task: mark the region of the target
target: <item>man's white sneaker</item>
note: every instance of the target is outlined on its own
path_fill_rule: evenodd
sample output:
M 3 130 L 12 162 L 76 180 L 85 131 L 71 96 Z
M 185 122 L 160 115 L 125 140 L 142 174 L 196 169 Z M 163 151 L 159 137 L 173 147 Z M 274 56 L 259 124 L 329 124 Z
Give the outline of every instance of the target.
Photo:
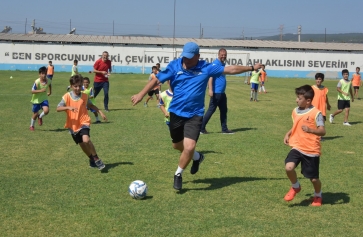
M 348 122 L 343 122 L 343 125 L 350 126 L 352 125 Z

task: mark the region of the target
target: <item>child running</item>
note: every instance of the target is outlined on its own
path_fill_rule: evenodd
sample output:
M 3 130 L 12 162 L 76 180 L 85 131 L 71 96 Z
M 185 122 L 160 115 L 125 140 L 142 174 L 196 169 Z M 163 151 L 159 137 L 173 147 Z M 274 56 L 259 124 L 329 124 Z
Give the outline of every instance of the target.
M 148 107 L 148 101 L 153 98 L 154 93 L 157 99 L 158 102 L 159 100 L 159 85 L 160 84 L 156 85 L 153 89 L 148 92 L 148 96 L 145 102 L 144 103 L 144 107 Z M 158 72 L 158 70 L 156 66 L 153 66 L 152 68 L 152 72 L 149 77 L 149 81 L 153 79 Z M 159 103 L 156 105 L 159 106 Z
M 301 162 L 301 173 L 312 182 L 314 189 L 314 196 L 311 206 L 322 206 L 322 201 L 321 182 L 319 178 L 319 167 L 321 151 L 320 136 L 324 136 L 326 132 L 324 125 L 324 120 L 321 112 L 311 104 L 314 97 L 314 91 L 310 85 L 305 85 L 295 89 L 297 106 L 292 112 L 293 126 L 286 134 L 284 138 L 284 144 L 289 146 L 292 148 L 287 156 L 285 160 L 285 169 L 292 186 L 284 198 L 285 201 L 289 201 L 293 200 L 296 194 L 300 192 L 301 186 L 297 178 L 295 169 Z
M 33 114 L 31 120 L 30 127 L 30 131 L 34 131 L 35 121 L 38 117 L 38 126 L 42 126 L 43 123 L 42 118 L 49 113 L 49 107 L 48 96 L 51 95 L 52 91 L 51 84 L 52 80 L 48 79 L 46 76 L 47 72 L 47 68 L 45 67 L 40 67 L 38 71 L 39 73 L 39 78 L 35 80 L 31 91 L 32 95 L 32 97 L 31 101 L 33 105 L 32 110 Z M 38 113 L 41 108 L 43 110 L 41 114 Z M 49 88 L 49 92 L 47 94 L 47 88 Z
M 94 146 L 90 139 L 90 126 L 91 120 L 89 116 L 87 111 L 87 107 L 91 108 L 99 113 L 104 120 L 107 120 L 106 116 L 88 99 L 88 95 L 81 92 L 83 82 L 83 78 L 79 75 L 75 75 L 70 78 L 70 85 L 72 90 L 64 95 L 61 100 L 57 107 L 57 112 L 65 111 L 67 116 L 66 117 L 66 123 L 64 127 L 68 129 L 71 134 L 73 139 L 76 144 L 79 144 L 84 153 L 89 157 L 89 164 L 91 168 L 96 167 L 101 171 L 105 166 L 101 159 L 99 159 Z
M 350 110 L 350 99 L 353 103 L 354 102 L 354 98 L 352 88 L 352 84 L 350 80 L 349 82 L 349 72 L 347 69 L 343 69 L 342 72 L 343 79 L 340 80 L 337 85 L 338 97 L 338 110 L 336 111 L 332 114 L 330 114 L 329 123 L 333 123 L 335 116 L 339 114 L 344 110 L 345 110 L 344 120 L 343 125 L 347 126 L 351 126 L 351 125 L 348 121 L 349 114 Z M 349 95 L 350 93 L 351 97 Z
M 325 122 L 326 120 L 326 109 L 330 110 L 331 108 L 331 106 L 329 102 L 327 94 L 328 94 L 328 88 L 327 88 L 321 84 L 324 82 L 324 77 L 325 77 L 323 73 L 316 73 L 315 78 L 316 85 L 313 85 L 312 87 L 314 91 L 314 97 L 312 101 L 312 105 L 318 109 L 320 111 L 321 111 Z
M 165 122 L 166 124 L 169 128 L 170 130 L 170 118 L 169 111 L 168 109 L 173 97 L 173 93 L 171 88 L 170 87 L 170 81 L 168 81 L 169 87 L 169 89 L 165 91 L 160 94 L 160 103 L 159 103 L 161 111 L 162 111 L 165 117 Z
M 257 97 L 260 78 L 260 71 L 257 69 L 256 69 L 250 73 L 250 76 L 247 84 L 250 85 L 251 83 L 251 94 L 250 101 L 253 101 L 258 102 Z
M 94 91 L 92 87 L 89 87 L 90 83 L 90 81 L 88 77 L 84 77 L 83 80 L 83 88 L 82 92 L 88 95 L 88 97 L 92 103 L 94 106 L 95 104 Z M 100 119 L 99 121 L 98 113 L 94 110 L 92 108 L 88 108 L 88 110 L 89 110 L 95 115 L 96 121 L 95 123 L 101 123 Z
M 358 97 L 359 87 L 362 85 L 360 71 L 360 67 L 356 67 L 356 73 L 353 74 L 352 79 L 352 85 L 354 89 L 354 98 L 359 99 L 361 98 Z
M 265 65 L 262 64 L 261 66 L 260 75 L 260 85 L 259 92 L 260 94 L 263 90 L 264 93 L 267 93 L 265 89 L 265 82 L 267 82 L 267 72 L 265 70 Z

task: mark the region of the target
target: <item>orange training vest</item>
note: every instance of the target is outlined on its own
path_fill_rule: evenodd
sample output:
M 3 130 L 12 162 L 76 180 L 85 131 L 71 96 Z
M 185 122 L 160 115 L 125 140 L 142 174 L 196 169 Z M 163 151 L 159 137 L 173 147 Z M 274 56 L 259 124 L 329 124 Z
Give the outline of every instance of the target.
M 298 150 L 305 154 L 316 155 L 320 156 L 321 154 L 320 136 L 315 135 L 311 133 L 307 133 L 302 130 L 302 126 L 305 125 L 310 128 L 316 129 L 316 118 L 319 113 L 322 113 L 315 107 L 303 114 L 297 114 L 296 110 L 299 108 L 295 108 L 292 113 L 293 123 L 292 131 L 289 140 L 289 146 Z
M 355 86 L 360 86 L 361 80 L 361 75 L 356 73 L 353 74 L 352 85 Z
M 325 116 L 326 116 L 326 99 L 328 91 L 328 88 L 325 87 L 321 89 L 319 88 L 315 85 L 312 86 L 312 87 L 314 91 L 314 97 L 312 101 L 312 105 L 322 112 L 322 115 Z
M 65 102 L 66 106 L 76 107 L 78 110 L 78 112 L 74 112 L 70 110 L 66 110 L 67 116 L 66 123 L 64 127 L 66 128 L 70 128 L 73 132 L 78 132 L 82 127 L 82 125 L 85 125 L 90 126 L 91 120 L 88 114 L 87 108 L 88 96 L 87 94 L 81 93 L 81 97 L 77 100 L 72 99 L 70 93 L 66 93 L 63 97 L 63 99 Z

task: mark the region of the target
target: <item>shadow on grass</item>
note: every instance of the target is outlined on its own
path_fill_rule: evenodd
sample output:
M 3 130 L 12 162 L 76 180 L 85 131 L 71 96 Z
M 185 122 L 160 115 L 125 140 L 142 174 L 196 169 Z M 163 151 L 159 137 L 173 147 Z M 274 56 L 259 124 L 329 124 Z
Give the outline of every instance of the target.
M 146 200 L 151 199 L 154 197 L 152 196 L 146 196 L 142 199 L 136 200 L 138 201 L 142 201 Z
M 61 132 L 68 131 L 68 129 L 64 128 L 60 128 L 56 129 L 52 129 L 46 130 L 42 130 L 40 131 L 49 132 Z
M 363 123 L 360 121 L 355 121 L 357 122 L 348 122 L 352 125 Z
M 104 164 L 107 166 L 105 168 L 101 170 L 101 173 L 108 173 L 110 169 L 111 169 L 120 165 L 132 165 L 135 163 L 131 162 L 119 162 L 115 163 L 107 164 L 109 163 Z
M 177 193 L 182 194 L 183 194 L 191 190 L 202 190 L 204 191 L 209 190 L 213 190 L 218 189 L 242 182 L 256 181 L 263 180 L 275 180 L 286 179 L 284 178 L 269 178 L 249 177 L 223 177 L 221 178 L 213 178 L 201 179 L 188 182 L 184 182 L 186 183 L 203 184 L 210 184 L 210 186 L 203 188 L 184 188 L 180 191 Z
M 108 120 L 109 121 L 102 121 L 99 123 L 94 122 L 93 121 L 92 126 L 95 125 L 99 125 L 112 123 L 114 122 L 112 122 Z
M 323 141 L 326 140 L 332 140 L 343 137 L 344 136 L 333 136 L 331 137 L 323 137 Z
M 251 130 L 257 130 L 257 128 L 236 128 L 231 130 L 234 132 L 241 132 Z
M 109 109 L 110 113 L 112 111 L 127 110 L 136 110 L 133 108 L 123 108 L 121 109 Z
M 328 205 L 345 204 L 350 202 L 350 199 L 349 194 L 340 192 L 335 193 L 329 192 L 323 192 L 323 205 Z M 310 206 L 313 197 L 309 194 L 305 195 L 309 197 L 309 198 L 304 200 L 299 203 L 289 205 L 289 207 L 302 206 Z
M 200 150 L 202 151 L 197 151 L 203 154 L 204 155 L 213 153 L 214 154 L 223 154 L 220 152 L 218 152 L 210 150 Z

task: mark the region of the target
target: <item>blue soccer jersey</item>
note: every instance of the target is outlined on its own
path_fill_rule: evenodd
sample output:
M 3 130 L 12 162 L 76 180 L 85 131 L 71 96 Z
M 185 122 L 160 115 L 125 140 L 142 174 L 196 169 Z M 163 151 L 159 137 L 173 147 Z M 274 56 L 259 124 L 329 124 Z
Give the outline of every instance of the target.
M 224 66 L 218 64 L 208 63 L 201 59 L 194 68 L 187 70 L 182 67 L 182 58 L 179 58 L 170 62 L 165 70 L 158 73 L 156 76 L 160 82 L 164 83 L 165 81 L 170 80 L 170 85 L 174 95 L 169 108 L 169 111 L 181 117 L 190 118 L 194 116 L 204 116 L 204 103 L 207 84 L 210 77 L 219 77 L 224 72 Z
M 213 77 L 213 92 L 216 93 L 225 93 L 226 85 L 226 75 L 222 74 L 218 77 Z M 224 66 L 225 64 L 220 61 L 219 59 L 215 59 L 213 62 L 213 64 Z

